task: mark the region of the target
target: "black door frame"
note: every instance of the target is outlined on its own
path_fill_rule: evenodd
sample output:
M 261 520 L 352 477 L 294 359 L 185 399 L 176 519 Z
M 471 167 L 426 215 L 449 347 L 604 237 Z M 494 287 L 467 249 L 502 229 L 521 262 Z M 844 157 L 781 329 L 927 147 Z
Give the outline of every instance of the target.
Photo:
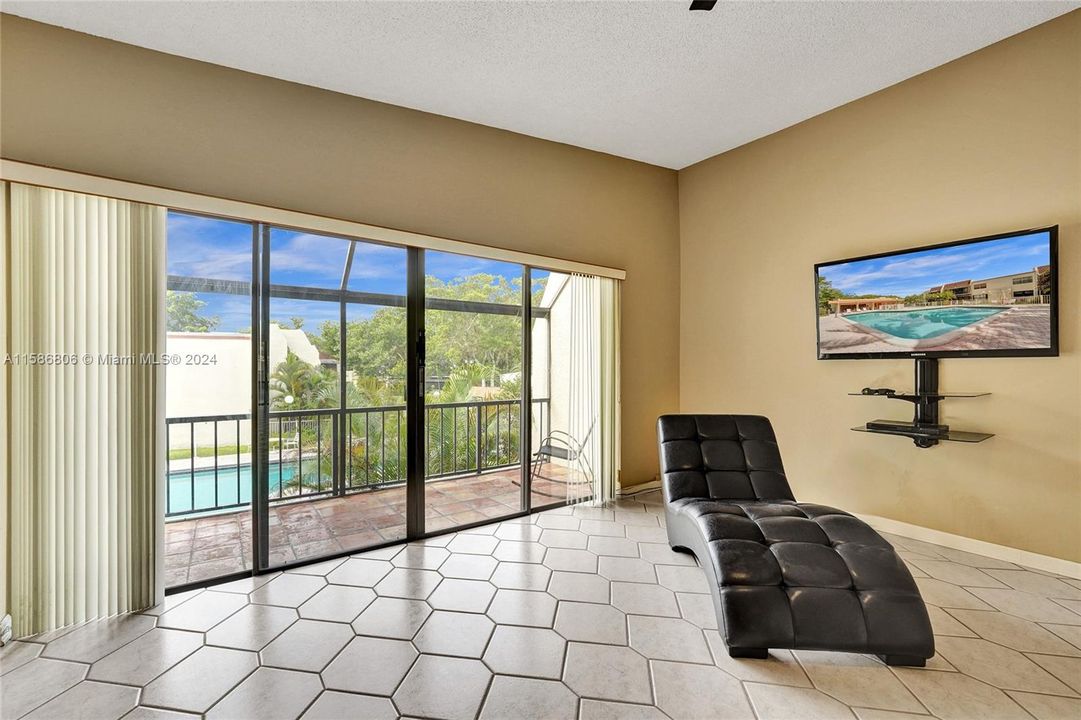
M 523 263 L 521 307 L 493 307 L 486 303 L 461 302 L 475 311 L 513 314 L 522 318 L 521 343 L 522 358 L 519 438 L 521 510 L 503 516 L 430 532 L 425 529 L 425 340 L 425 310 L 429 304 L 425 295 L 424 248 L 400 245 L 407 253 L 407 326 L 406 429 L 407 439 L 406 498 L 406 538 L 272 566 L 269 561 L 269 430 L 270 426 L 269 355 L 271 230 L 275 228 L 311 232 L 305 229 L 245 220 L 252 226 L 252 280 L 250 286 L 252 327 L 251 388 L 252 412 L 252 504 L 252 570 L 170 587 L 165 592 L 171 594 L 360 553 L 502 521 L 519 518 L 537 511 L 566 505 L 564 500 L 533 508 L 531 492 L 532 409 L 532 323 L 535 315 L 532 300 L 532 265 Z M 345 287 L 356 244 L 350 244 L 342 284 L 336 293 L 340 304 L 340 344 L 344 348 L 347 303 L 368 301 L 377 304 L 399 304 L 379 294 L 350 291 Z M 325 296 L 335 292 L 287 286 L 276 288 L 274 295 L 302 299 L 332 299 Z M 239 294 L 240 282 L 211 280 L 204 283 L 209 291 Z M 329 238 L 384 245 L 370 239 L 319 232 Z M 344 468 L 345 447 L 338 436 L 339 446 L 334 458 L 337 468 Z M 339 371 L 340 409 L 344 418 L 345 372 Z M 433 308 L 460 309 L 458 303 L 435 299 L 430 303 Z M 215 219 L 238 220 L 182 211 Z M 344 419 L 337 433 L 344 435 Z

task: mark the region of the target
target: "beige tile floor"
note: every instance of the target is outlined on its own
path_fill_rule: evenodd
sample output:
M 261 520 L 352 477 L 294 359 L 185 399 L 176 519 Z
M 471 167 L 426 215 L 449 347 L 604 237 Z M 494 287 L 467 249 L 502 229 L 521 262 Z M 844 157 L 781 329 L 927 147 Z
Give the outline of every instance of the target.
M 918 579 L 935 627 L 938 653 L 925 669 L 888 668 L 870 655 L 774 650 L 769 660 L 732 660 L 725 652 L 702 573 L 690 558 L 667 549 L 659 496 L 652 494 L 601 508 L 578 506 L 199 591 L 174 596 L 145 613 L 96 622 L 11 644 L 0 655 L 0 715 L 4 718 L 209 718 L 514 718 L 602 720 L 608 718 L 847 718 L 851 720 L 1081 718 L 1081 582 L 910 539 L 889 535 Z

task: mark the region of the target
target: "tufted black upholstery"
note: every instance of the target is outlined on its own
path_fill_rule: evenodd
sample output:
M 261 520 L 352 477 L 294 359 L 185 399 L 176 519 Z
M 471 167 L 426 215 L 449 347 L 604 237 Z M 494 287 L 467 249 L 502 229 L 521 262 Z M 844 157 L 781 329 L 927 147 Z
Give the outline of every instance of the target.
M 788 484 L 772 426 L 766 417 L 738 415 L 664 415 L 658 421 L 661 470 L 670 545 L 693 552 L 709 577 L 719 622 L 732 656 L 764 657 L 768 648 L 797 648 L 879 653 L 891 664 L 921 665 L 935 652 L 927 611 L 912 576 L 890 545 L 867 524 L 848 513 L 825 506 L 796 502 Z

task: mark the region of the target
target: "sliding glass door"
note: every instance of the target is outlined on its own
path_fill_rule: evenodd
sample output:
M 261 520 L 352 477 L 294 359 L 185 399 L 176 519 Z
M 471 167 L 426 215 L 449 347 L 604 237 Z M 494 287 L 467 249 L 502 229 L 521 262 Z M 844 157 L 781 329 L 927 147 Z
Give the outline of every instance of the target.
M 252 393 L 252 265 L 256 225 L 170 211 L 167 220 L 167 261 L 166 406 L 167 467 L 165 511 L 165 585 L 170 588 L 252 570 Z
M 525 269 L 519 265 L 442 252 L 424 252 L 425 295 L 424 330 L 424 505 L 425 531 L 430 533 L 482 522 L 523 512 L 522 398 L 523 284 Z
M 274 568 L 406 538 L 406 453 L 405 362 L 406 250 L 350 239 L 272 227 L 267 229 L 268 282 L 262 289 L 267 310 L 262 324 L 266 354 L 267 456 L 261 493 L 268 499 L 260 513 L 267 540 L 266 567 Z
M 596 279 L 464 255 L 384 245 L 356 238 L 174 212 L 169 214 L 168 353 L 186 360 L 167 369 L 169 470 L 167 489 L 166 586 L 183 587 L 241 573 L 274 569 L 517 515 L 540 507 L 592 498 L 599 437 Z

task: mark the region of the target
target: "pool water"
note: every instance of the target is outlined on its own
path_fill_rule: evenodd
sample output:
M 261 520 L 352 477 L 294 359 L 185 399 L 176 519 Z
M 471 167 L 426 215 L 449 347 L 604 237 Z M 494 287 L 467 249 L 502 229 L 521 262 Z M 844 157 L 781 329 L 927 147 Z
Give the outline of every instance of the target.
M 215 473 L 212 469 L 194 471 L 194 506 L 192 495 L 193 474 L 189 471 L 171 471 L 168 476 L 169 487 L 167 512 L 171 514 L 208 511 L 216 508 L 251 503 L 251 464 L 217 468 L 217 493 L 215 497 Z M 298 470 L 295 464 L 274 462 L 268 467 L 270 496 L 276 497 L 283 486 L 287 486 Z M 326 478 L 326 487 L 330 487 L 332 479 Z
M 942 307 L 903 311 L 882 311 L 844 314 L 845 319 L 900 338 L 916 340 L 932 338 L 985 319 L 1003 311 L 1007 308 L 970 307 Z

